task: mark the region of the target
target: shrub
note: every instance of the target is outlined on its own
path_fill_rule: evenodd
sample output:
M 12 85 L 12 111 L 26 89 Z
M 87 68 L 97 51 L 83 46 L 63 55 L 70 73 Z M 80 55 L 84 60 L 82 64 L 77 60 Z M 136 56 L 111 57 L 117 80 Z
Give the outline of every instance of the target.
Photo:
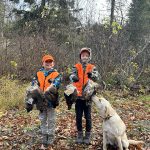
M 3 78 L 0 78 L 0 87 L 1 85 L 0 92 L 0 109 L 7 109 L 18 108 L 20 109 L 24 107 L 24 101 L 25 91 L 27 87 L 30 84 L 28 83 L 21 83 L 20 81 L 16 80 L 11 80 L 5 77 L 1 77 Z

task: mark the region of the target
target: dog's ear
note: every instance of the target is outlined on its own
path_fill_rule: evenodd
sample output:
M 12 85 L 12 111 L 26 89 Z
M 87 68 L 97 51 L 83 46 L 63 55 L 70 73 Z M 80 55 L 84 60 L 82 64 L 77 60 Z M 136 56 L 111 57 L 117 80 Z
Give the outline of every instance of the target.
M 111 106 L 112 105 L 106 105 L 105 108 L 105 116 L 108 117 L 113 115 L 115 111 L 114 110 Z
M 111 116 L 111 112 L 110 107 L 106 106 L 105 107 L 105 117 Z
M 101 98 L 97 99 L 100 101 L 98 102 L 101 102 Z

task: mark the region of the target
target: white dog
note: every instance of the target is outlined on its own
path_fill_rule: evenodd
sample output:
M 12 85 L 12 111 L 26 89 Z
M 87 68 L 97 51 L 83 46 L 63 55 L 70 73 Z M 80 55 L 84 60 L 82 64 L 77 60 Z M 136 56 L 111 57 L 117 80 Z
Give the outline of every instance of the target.
M 129 140 L 127 138 L 126 131 L 126 127 L 124 123 L 116 112 L 112 107 L 110 103 L 104 98 L 99 98 L 95 95 L 93 95 L 94 91 L 98 86 L 97 83 L 96 83 L 91 80 L 89 80 L 85 88 L 84 89 L 83 93 L 85 96 L 86 97 L 91 97 L 92 101 L 95 103 L 99 110 L 100 114 L 100 115 L 103 119 L 103 150 L 107 150 L 107 145 L 110 145 L 115 146 L 119 148 L 119 150 L 124 150 L 122 149 L 128 150 L 129 144 L 138 145 L 136 144 L 141 144 L 145 143 L 143 141 L 139 141 Z
M 98 98 L 95 94 L 92 98 L 93 101 L 96 105 L 99 110 L 100 114 L 100 115 L 103 119 L 103 150 L 107 150 L 107 145 L 114 145 L 118 147 L 119 149 L 120 150 L 124 150 L 122 149 L 128 150 L 129 144 L 137 145 L 138 144 L 143 144 L 143 141 L 139 141 L 129 140 L 127 138 L 126 131 L 126 127 L 124 123 L 116 112 L 112 107 L 110 103 L 104 98 Z

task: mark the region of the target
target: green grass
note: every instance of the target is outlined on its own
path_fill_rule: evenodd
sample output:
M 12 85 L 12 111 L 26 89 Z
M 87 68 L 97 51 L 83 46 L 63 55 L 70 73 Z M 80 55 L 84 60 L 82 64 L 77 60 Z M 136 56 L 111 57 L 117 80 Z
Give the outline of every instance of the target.
M 1 85 L 0 92 L 0 110 L 6 110 L 12 108 L 23 108 L 24 106 L 24 101 L 25 93 L 26 89 L 29 84 L 30 83 L 21 83 L 17 80 L 12 80 L 5 78 L 7 77 L 4 77 L 0 78 L 0 87 Z
M 150 101 L 150 95 L 143 95 L 139 97 L 140 100 L 145 101 Z
M 150 112 L 150 95 L 143 95 L 138 98 L 138 99 L 144 103 L 145 107 L 146 107 L 148 112 Z

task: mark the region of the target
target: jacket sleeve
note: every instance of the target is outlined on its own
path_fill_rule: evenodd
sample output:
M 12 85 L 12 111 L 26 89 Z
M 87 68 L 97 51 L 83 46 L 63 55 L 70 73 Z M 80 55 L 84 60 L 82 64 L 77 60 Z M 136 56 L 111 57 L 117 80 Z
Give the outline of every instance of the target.
M 57 90 L 60 86 L 62 79 L 62 75 L 60 73 L 53 81 L 52 83 L 55 88 L 56 86 Z
M 35 86 L 36 85 L 40 86 L 37 75 L 37 72 L 36 74 L 33 78 L 31 82 L 31 86 Z
M 101 77 L 96 67 L 94 66 L 91 73 L 91 77 L 90 78 L 95 82 L 100 80 L 101 78 Z
M 71 73 L 69 78 L 71 82 L 75 82 L 79 81 L 77 68 L 74 66 L 72 69 Z

